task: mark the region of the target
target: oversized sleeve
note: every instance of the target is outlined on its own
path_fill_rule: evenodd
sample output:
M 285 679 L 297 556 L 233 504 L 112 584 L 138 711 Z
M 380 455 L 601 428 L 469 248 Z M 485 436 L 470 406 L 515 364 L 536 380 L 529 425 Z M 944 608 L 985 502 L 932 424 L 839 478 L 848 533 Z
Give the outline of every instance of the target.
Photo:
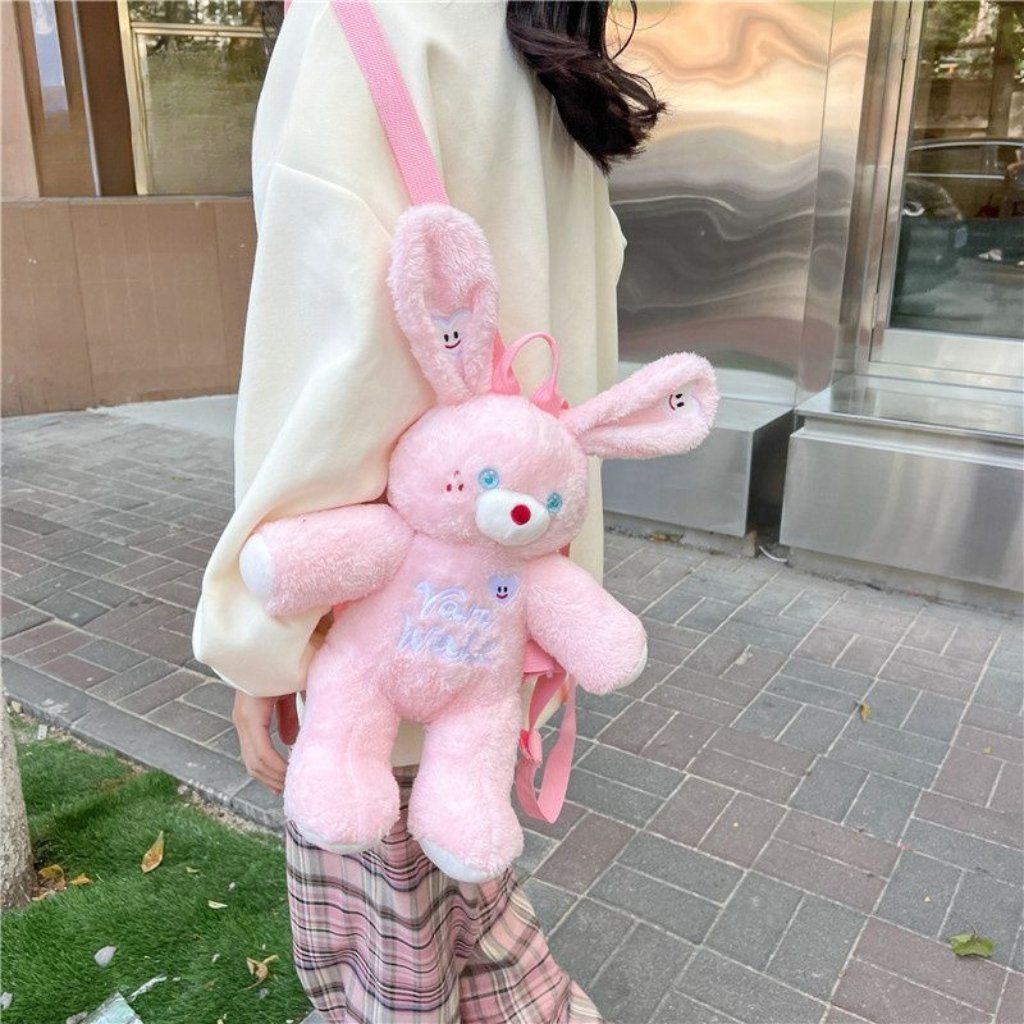
M 258 242 L 248 315 L 236 423 L 236 508 L 207 565 L 194 631 L 195 655 L 235 687 L 256 695 L 281 695 L 301 688 L 311 651 L 311 636 L 325 608 L 278 620 L 268 615 L 242 582 L 239 566 L 239 552 L 252 531 L 263 521 L 297 513 L 374 500 L 385 490 L 388 458 L 396 438 L 429 404 L 428 394 L 393 317 L 384 284 L 390 238 L 387 230 L 357 196 L 337 185 L 277 163 L 270 169 L 261 199 Z
M 389 454 L 400 433 L 428 407 L 430 395 L 395 321 L 385 283 L 392 227 L 406 200 L 376 113 L 327 2 L 294 3 L 277 43 L 260 100 L 253 142 L 253 180 L 257 243 L 246 326 L 235 430 L 235 509 L 206 567 L 193 637 L 196 656 L 234 686 L 253 695 L 272 696 L 297 691 L 303 684 L 322 607 L 301 615 L 270 617 L 242 581 L 238 558 L 245 541 L 262 522 L 299 513 L 376 500 L 385 489 Z

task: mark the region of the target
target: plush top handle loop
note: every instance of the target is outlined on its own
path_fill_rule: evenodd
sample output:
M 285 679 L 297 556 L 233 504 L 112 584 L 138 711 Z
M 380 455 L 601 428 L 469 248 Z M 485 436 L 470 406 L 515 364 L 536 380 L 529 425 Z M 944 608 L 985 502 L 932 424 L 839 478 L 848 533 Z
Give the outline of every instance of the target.
M 362 72 L 376 107 L 412 205 L 431 203 L 448 204 L 449 200 L 438 167 L 412 100 L 386 37 L 368 0 L 332 0 L 332 7 Z
M 549 375 L 530 397 L 531 402 L 540 408 L 556 416 L 568 407 L 568 403 L 559 392 L 558 387 L 559 355 L 557 343 L 549 334 L 541 332 L 531 332 L 520 337 L 506 346 L 500 356 L 496 357 L 492 378 L 491 392 L 498 394 L 519 394 L 521 390 L 511 364 L 522 349 L 534 339 L 539 338 L 545 341 L 551 353 L 551 369 Z

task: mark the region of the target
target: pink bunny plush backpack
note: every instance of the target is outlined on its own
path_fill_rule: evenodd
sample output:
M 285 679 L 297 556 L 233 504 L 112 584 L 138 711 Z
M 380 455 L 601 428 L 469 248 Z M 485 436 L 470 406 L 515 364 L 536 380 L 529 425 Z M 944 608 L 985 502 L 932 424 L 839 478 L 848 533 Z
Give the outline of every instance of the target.
M 580 530 L 587 507 L 587 456 L 642 458 L 685 452 L 699 444 L 710 430 L 718 398 L 710 364 L 691 353 L 663 357 L 607 391 L 570 410 L 558 392 L 556 345 L 547 335 L 529 335 L 505 347 L 498 336 L 496 274 L 483 232 L 470 217 L 449 205 L 426 140 L 372 9 L 364 0 L 335 0 L 334 7 L 373 95 L 413 203 L 397 222 L 388 280 L 397 321 L 438 401 L 399 439 L 390 461 L 387 503 L 336 508 L 264 523 L 240 554 L 243 579 L 274 617 L 336 606 L 334 622 L 308 670 L 305 717 L 288 767 L 284 811 L 308 841 L 344 853 L 369 848 L 389 832 L 399 815 L 399 793 L 389 759 L 401 718 L 425 725 L 425 744 L 408 811 L 409 828 L 431 861 L 457 881 L 478 882 L 499 875 L 522 851 L 522 833 L 510 800 L 522 714 L 520 694 L 528 643 L 547 651 L 587 691 L 603 694 L 634 681 L 646 665 L 646 637 L 639 619 L 560 553 Z M 552 348 L 552 376 L 535 393 L 523 396 L 510 365 L 524 345 L 539 336 Z

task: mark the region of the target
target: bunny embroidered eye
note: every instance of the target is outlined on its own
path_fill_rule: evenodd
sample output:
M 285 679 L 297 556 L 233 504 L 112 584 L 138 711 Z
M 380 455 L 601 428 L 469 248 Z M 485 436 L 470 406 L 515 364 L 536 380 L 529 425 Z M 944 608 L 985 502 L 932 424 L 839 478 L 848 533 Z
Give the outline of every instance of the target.
M 499 485 L 500 479 L 499 474 L 492 468 L 485 468 L 478 474 L 478 481 L 481 487 L 487 490 L 493 489 Z
M 563 506 L 563 497 L 557 492 L 552 492 L 548 497 L 546 503 L 546 507 L 549 513 L 556 514 Z
M 690 396 L 689 391 L 679 391 L 671 394 L 668 400 L 669 408 L 674 411 L 684 408 Z
M 460 343 L 459 331 L 452 331 L 443 333 L 443 340 L 444 344 L 447 349 L 455 349 Z

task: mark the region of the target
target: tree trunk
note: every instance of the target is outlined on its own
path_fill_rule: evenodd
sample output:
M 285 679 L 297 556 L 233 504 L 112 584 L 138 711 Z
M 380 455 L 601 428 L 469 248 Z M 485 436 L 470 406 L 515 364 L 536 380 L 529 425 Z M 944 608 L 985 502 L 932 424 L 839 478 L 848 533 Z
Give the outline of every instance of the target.
M 32 894 L 35 878 L 28 827 L 14 740 L 7 707 L 0 687 L 0 792 L 0 906 L 7 908 L 20 906 L 28 902 Z

